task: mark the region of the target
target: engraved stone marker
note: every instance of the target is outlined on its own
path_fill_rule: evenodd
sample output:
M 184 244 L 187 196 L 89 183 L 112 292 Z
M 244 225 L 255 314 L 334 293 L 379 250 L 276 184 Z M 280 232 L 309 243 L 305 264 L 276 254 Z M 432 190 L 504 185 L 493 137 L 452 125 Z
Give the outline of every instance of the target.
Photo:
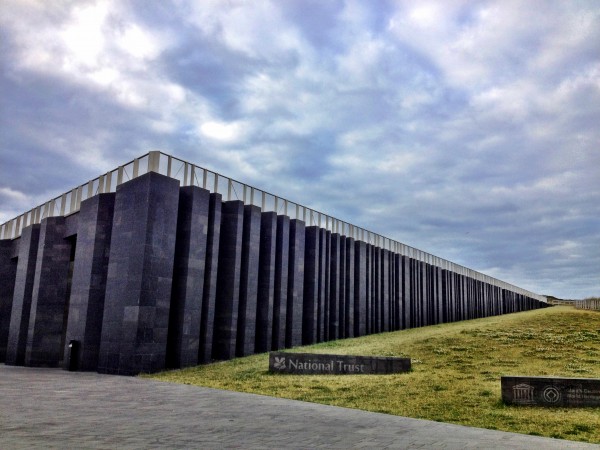
M 271 352 L 269 358 L 269 371 L 281 373 L 304 374 L 310 375 L 316 374 L 388 374 L 406 372 L 410 371 L 411 367 L 411 362 L 410 358 L 387 357 L 377 357 L 342 355 L 311 354 L 303 353 Z
M 502 399 L 505 403 L 517 405 L 524 405 L 570 407 L 600 407 L 600 379 L 576 378 L 534 377 L 501 376 Z

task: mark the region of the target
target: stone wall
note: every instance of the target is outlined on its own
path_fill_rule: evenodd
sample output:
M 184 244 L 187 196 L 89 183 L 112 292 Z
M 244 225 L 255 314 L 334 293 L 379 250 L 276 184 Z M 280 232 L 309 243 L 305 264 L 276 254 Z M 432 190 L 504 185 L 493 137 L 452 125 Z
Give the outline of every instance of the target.
M 299 345 L 527 310 L 547 306 L 544 302 L 394 252 L 363 241 L 238 201 L 223 201 L 220 195 L 195 186 L 180 187 L 178 181 L 151 171 L 119 186 L 115 193 L 96 195 L 82 202 L 80 211 L 67 217 L 51 217 L 24 228 L 19 239 L 0 241 L 0 358 L 8 364 L 38 366 L 66 366 L 69 359 L 75 358 L 77 369 L 127 375 L 183 367 Z

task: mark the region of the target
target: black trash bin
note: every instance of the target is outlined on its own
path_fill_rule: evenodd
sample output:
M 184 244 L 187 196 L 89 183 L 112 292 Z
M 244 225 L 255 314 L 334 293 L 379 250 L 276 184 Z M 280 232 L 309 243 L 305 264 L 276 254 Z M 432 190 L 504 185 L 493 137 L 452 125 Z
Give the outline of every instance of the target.
M 68 346 L 68 350 L 67 369 L 70 371 L 79 371 L 79 360 L 80 346 L 80 342 L 76 340 L 70 340 Z

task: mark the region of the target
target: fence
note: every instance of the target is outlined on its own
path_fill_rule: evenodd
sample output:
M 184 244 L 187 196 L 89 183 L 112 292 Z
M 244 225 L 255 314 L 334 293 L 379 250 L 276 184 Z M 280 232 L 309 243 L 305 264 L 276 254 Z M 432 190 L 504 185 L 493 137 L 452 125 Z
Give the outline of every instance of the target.
M 587 299 L 575 301 L 575 307 L 578 309 L 583 309 L 600 311 L 600 298 L 589 298 Z

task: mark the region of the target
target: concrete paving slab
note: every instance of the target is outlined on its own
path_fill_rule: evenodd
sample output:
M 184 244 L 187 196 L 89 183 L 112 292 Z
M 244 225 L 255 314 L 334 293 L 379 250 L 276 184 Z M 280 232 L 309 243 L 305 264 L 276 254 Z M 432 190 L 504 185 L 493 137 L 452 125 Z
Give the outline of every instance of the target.
M 352 448 L 443 449 L 599 449 L 596 445 L 460 426 L 303 402 L 127 377 L 39 368 L 0 365 L 0 449 L 40 448 L 51 449 L 102 449 L 201 448 L 205 449 L 238 448 L 256 449 L 285 448 L 296 449 L 319 448 L 348 449 Z

